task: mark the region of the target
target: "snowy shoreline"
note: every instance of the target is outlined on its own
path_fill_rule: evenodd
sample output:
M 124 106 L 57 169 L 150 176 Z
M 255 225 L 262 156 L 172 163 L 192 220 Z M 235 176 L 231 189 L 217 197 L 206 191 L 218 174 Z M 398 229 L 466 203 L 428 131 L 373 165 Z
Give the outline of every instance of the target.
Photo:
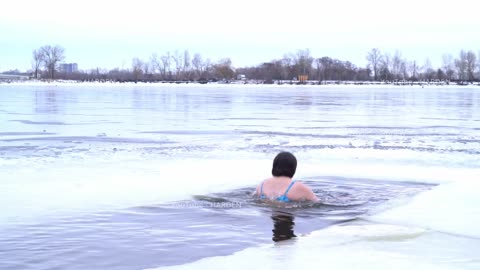
M 392 82 L 356 82 L 352 81 L 332 82 L 327 82 L 323 84 L 315 84 L 311 83 L 305 84 L 301 84 L 286 82 L 271 84 L 258 83 L 251 81 L 247 83 L 239 81 L 234 81 L 229 83 L 221 82 L 212 82 L 204 84 L 196 82 L 114 82 L 110 81 L 104 82 L 96 81 L 92 82 L 74 81 L 64 80 L 50 81 L 30 80 L 28 81 L 0 81 L 0 86 L 8 85 L 21 86 L 108 86 L 129 87 L 133 86 L 137 87 L 166 86 L 170 87 L 174 86 L 183 87 L 196 87 L 200 86 L 205 87 L 249 87 L 253 86 L 258 87 L 291 87 L 314 88 L 343 88 L 347 87 L 352 88 L 383 88 L 387 87 L 391 88 L 410 87 L 417 87 L 422 88 L 426 87 L 445 88 L 456 88 L 461 87 L 476 88 L 480 87 L 480 83 L 475 83 L 463 85 L 459 85 L 455 83 L 449 84 L 434 82 L 404 82 L 400 83 Z

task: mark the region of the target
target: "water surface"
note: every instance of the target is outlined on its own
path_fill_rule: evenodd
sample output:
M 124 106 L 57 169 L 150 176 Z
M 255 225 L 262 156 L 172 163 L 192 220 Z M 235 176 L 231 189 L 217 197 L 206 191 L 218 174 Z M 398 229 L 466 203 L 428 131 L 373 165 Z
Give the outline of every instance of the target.
M 44 86 L 0 85 L 0 203 L 3 207 L 0 216 L 0 269 L 138 269 L 192 263 L 203 258 L 224 255 L 285 239 L 293 241 L 334 225 L 356 223 L 385 210 L 404 204 L 453 175 L 480 167 L 478 134 L 480 129 L 479 91 L 475 88 L 433 87 L 429 88 L 405 87 L 294 87 L 290 86 L 154 85 L 129 86 L 87 85 L 48 85 Z M 321 199 L 319 204 L 280 208 L 257 201 L 249 195 L 257 184 L 270 174 L 271 159 L 281 150 L 293 151 L 299 159 L 297 178 L 308 182 Z M 432 209 L 432 217 L 442 209 Z

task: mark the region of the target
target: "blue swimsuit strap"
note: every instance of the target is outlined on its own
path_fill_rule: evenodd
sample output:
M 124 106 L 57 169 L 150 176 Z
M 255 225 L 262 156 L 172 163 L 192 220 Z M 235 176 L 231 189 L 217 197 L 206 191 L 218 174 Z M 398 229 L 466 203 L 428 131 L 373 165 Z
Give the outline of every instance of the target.
M 264 180 L 261 185 L 260 196 L 260 198 L 264 199 L 265 197 L 265 195 L 263 193 L 263 188 Z
M 293 180 L 288 187 L 283 195 L 285 197 L 287 197 L 287 194 L 293 185 L 295 184 L 296 180 Z
M 287 195 L 292 186 L 295 184 L 296 180 L 293 180 L 289 185 L 286 190 L 285 193 L 281 196 L 277 198 L 277 200 L 284 201 L 288 201 L 288 199 Z M 267 197 L 263 194 L 263 190 L 264 180 L 261 185 L 260 196 L 261 199 L 265 199 Z

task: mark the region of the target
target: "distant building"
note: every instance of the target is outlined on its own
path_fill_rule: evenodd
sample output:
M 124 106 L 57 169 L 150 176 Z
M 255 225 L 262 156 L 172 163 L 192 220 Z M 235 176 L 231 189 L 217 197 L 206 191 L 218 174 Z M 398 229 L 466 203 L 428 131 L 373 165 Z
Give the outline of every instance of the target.
M 60 64 L 59 69 L 60 72 L 67 73 L 73 73 L 78 71 L 78 67 L 77 63 L 62 63 L 64 64 Z
M 237 76 L 237 80 L 246 80 L 246 75 L 242 74 L 240 74 Z

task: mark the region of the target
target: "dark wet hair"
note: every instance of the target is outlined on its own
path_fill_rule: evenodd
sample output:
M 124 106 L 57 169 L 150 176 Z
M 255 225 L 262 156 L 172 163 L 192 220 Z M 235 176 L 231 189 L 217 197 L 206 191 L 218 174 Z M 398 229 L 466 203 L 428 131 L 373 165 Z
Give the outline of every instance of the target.
M 297 161 L 294 155 L 288 152 L 281 152 L 274 158 L 273 163 L 272 171 L 272 175 L 276 177 L 284 176 L 292 178 L 294 176 L 296 169 L 297 165 Z

